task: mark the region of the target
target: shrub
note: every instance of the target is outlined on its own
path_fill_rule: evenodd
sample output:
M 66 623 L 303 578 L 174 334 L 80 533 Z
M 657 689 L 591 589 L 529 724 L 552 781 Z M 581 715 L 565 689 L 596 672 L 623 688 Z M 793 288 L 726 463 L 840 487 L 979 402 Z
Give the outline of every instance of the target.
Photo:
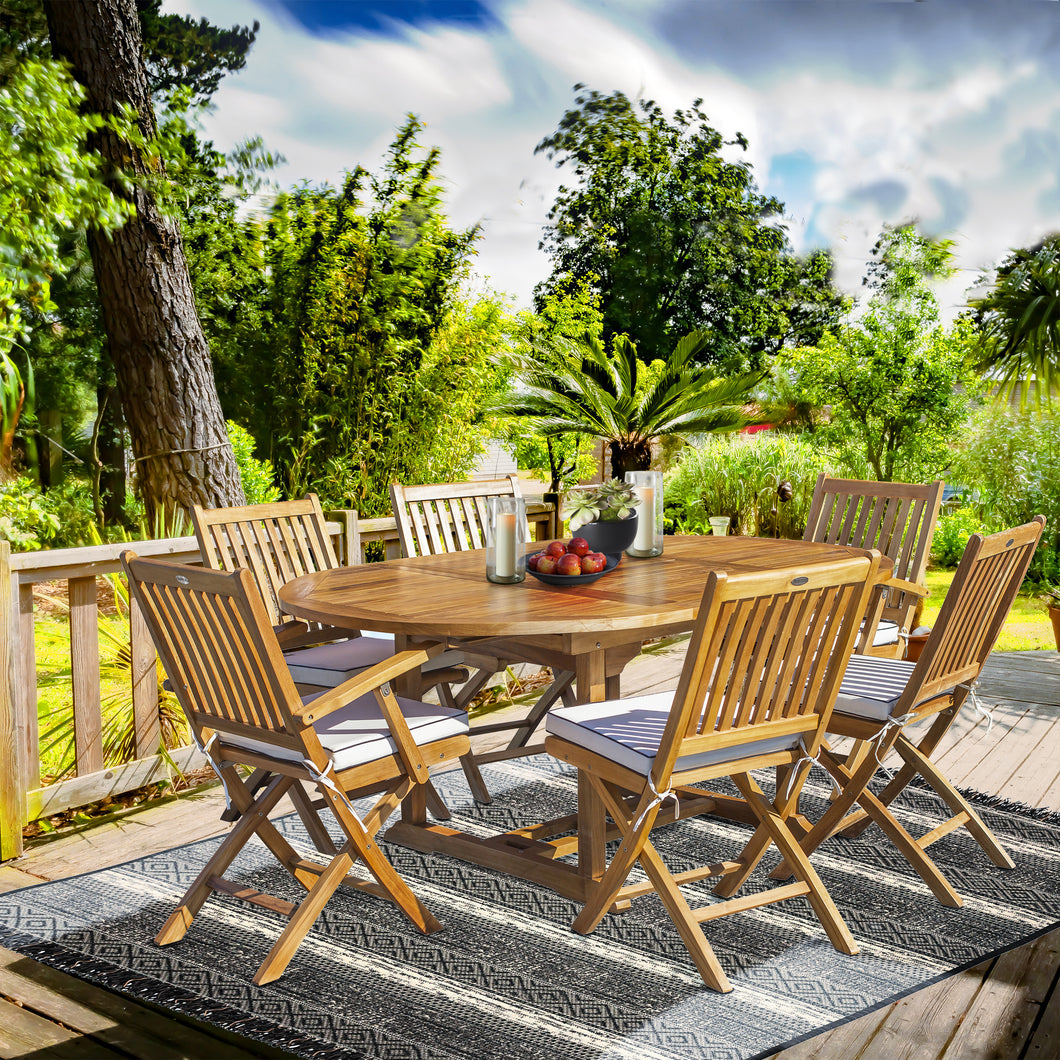
M 964 550 L 971 535 L 976 532 L 991 533 L 995 528 L 985 525 L 975 506 L 966 505 L 958 508 L 953 512 L 940 516 L 933 539 L 931 552 L 934 563 L 943 568 L 956 568 L 961 560 Z
M 1039 513 L 1046 518 L 1045 534 L 1032 562 L 1030 576 L 1035 581 L 1048 580 L 1060 565 L 1060 447 L 1056 442 L 1060 428 L 1060 411 L 1018 410 L 994 404 L 983 408 L 976 413 L 964 435 L 961 448 L 954 458 L 951 477 L 973 490 L 985 522 L 998 527 L 1008 527 L 1025 523 Z
M 15 551 L 31 551 L 50 546 L 60 531 L 60 520 L 38 487 L 27 477 L 23 476 L 0 482 L 0 538 L 9 541 Z
M 282 491 L 276 486 L 274 468 L 270 461 L 257 458 L 253 455 L 256 443 L 251 433 L 235 421 L 227 420 L 226 424 L 228 435 L 232 445 L 247 504 L 269 503 L 280 499 Z
M 716 437 L 702 445 L 682 450 L 675 468 L 666 478 L 666 506 L 669 528 L 678 533 L 705 533 L 711 515 L 726 515 L 735 520 L 738 534 L 756 536 L 802 537 L 818 473 L 832 470 L 827 454 L 801 436 L 761 432 L 753 435 Z M 793 487 L 790 501 L 779 500 L 777 487 L 786 480 Z

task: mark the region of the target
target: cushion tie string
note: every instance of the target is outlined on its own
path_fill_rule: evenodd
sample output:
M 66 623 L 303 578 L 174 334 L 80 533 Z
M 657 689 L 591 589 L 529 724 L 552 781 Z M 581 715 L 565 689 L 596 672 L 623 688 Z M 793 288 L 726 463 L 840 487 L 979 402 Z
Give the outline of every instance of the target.
M 227 782 L 223 773 L 210 753 L 210 748 L 217 739 L 218 731 L 214 731 L 205 745 L 201 742 L 197 731 L 191 726 L 191 734 L 194 742 L 199 751 L 206 757 L 210 766 L 221 782 L 226 803 L 226 812 L 232 810 L 232 802 Z
M 873 756 L 878 766 L 886 775 L 889 781 L 894 778 L 894 774 L 882 761 L 879 756 L 879 749 L 893 728 L 901 729 L 907 723 L 917 716 L 911 712 L 898 716 L 888 716 L 878 733 L 872 738 Z
M 784 793 L 785 800 L 789 797 L 796 778 L 803 763 L 808 763 L 811 770 L 815 765 L 824 771 L 836 794 L 841 794 L 842 789 L 830 772 L 819 760 L 821 748 L 819 748 L 817 754 L 810 756 L 801 736 L 798 743 L 803 754 L 791 765 Z
M 679 819 L 679 800 L 677 795 L 668 784 L 666 790 L 660 793 L 656 788 L 650 772 L 647 778 L 649 787 L 654 796 L 653 800 L 645 807 L 633 825 L 634 832 L 650 811 L 657 806 L 661 805 L 666 799 L 673 799 L 675 807 L 674 820 Z
M 334 761 L 330 759 L 322 772 L 310 758 L 303 758 L 302 763 L 315 780 L 334 793 L 345 804 L 360 826 L 362 831 L 366 831 L 363 821 L 345 791 L 338 786 L 327 774 L 334 771 Z
M 982 703 L 977 694 L 978 678 L 974 681 L 963 683 L 956 687 L 968 690 L 968 692 L 973 706 L 978 718 L 985 718 L 987 721 L 987 733 L 988 735 L 993 725 L 992 711 L 994 708 L 987 709 Z

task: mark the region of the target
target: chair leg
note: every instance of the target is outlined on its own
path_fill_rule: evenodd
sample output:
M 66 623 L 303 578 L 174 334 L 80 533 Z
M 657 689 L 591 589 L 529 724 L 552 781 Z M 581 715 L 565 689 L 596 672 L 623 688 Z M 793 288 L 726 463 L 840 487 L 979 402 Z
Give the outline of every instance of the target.
M 428 934 L 441 930 L 442 926 L 421 903 L 350 810 L 345 801 L 329 790 L 322 788 L 322 795 L 348 837 L 346 843 L 319 876 L 301 903 L 292 914 L 287 925 L 254 975 L 253 982 L 260 985 L 273 981 L 282 975 L 303 939 L 318 918 L 329 899 L 348 874 L 355 860 L 361 860 L 389 897 L 421 932 Z
M 473 754 L 471 751 L 460 757 L 460 762 L 474 801 L 484 805 L 491 805 L 492 799 Z
M 252 801 L 235 770 L 229 766 L 225 772 L 234 803 L 240 811 L 240 816 L 226 838 L 198 875 L 155 937 L 156 944 L 163 946 L 176 942 L 183 938 L 196 915 L 213 890 L 210 882 L 213 878 L 222 876 L 251 836 L 260 829 L 267 816 L 295 781 L 290 777 L 274 775 L 262 792 Z
M 771 833 L 764 823 L 759 823 L 750 839 L 736 859 L 743 866 L 737 871 L 729 873 L 722 877 L 712 892 L 719 897 L 728 898 L 735 894 L 745 883 L 773 842 Z M 798 805 L 800 794 L 810 767 L 808 763 L 800 768 L 799 774 L 790 786 L 783 788 L 789 793 L 783 796 L 778 769 L 778 783 L 777 792 L 773 805 L 780 817 L 786 821 Z
M 795 877 L 809 888 L 807 897 L 834 948 L 841 952 L 851 955 L 858 953 L 859 949 L 828 892 L 783 818 L 766 798 L 749 774 L 735 774 L 732 779 L 770 834 L 784 858 L 791 866 Z
M 911 767 L 917 771 L 946 803 L 963 825 L 972 835 L 996 866 L 1008 869 L 1014 868 L 1015 864 L 996 837 L 966 800 L 924 754 L 906 738 L 901 735 L 896 743 L 896 749 Z
M 569 696 L 573 699 L 573 690 L 572 686 L 575 674 L 571 671 L 562 671 L 555 674 L 552 683 L 537 701 L 520 724 L 508 745 L 509 750 L 525 746 L 536 729 L 558 698 Z
M 603 803 L 608 813 L 623 832 L 623 840 L 601 881 L 571 928 L 579 934 L 589 934 L 600 922 L 627 878 L 634 863 L 639 860 L 676 928 L 705 984 L 712 989 L 724 993 L 730 992 L 732 988 L 700 926 L 677 884 L 650 842 L 650 830 L 658 814 L 658 805 L 645 812 L 650 796 L 648 792 L 643 793 L 631 815 L 621 794 L 617 789 L 579 770 L 579 783 L 586 777 Z M 643 815 L 638 825 L 634 828 L 633 821 Z
M 337 853 L 337 849 L 325 825 L 317 813 L 310 797 L 300 782 L 295 782 L 290 788 L 290 797 L 312 843 L 319 852 L 328 856 L 333 856 Z
M 800 841 L 800 849 L 807 855 L 832 834 L 835 827 L 855 800 L 895 845 L 940 902 L 947 907 L 958 908 L 963 905 L 962 900 L 935 864 L 916 841 L 866 786 L 875 771 L 875 762 L 869 759 L 852 779 L 842 761 L 833 752 L 822 750 L 821 761 L 843 787 L 843 793 L 829 808 L 807 836 Z M 772 878 L 783 878 L 791 872 L 785 860 L 772 874 Z

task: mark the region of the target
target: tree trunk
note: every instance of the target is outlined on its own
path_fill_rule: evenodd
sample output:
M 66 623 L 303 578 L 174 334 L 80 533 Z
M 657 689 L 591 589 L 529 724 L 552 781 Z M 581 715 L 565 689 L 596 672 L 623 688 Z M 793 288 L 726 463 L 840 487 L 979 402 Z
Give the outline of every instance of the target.
M 651 466 L 652 454 L 651 442 L 647 440 L 629 443 L 624 443 L 617 441 L 610 441 L 609 447 L 612 477 L 623 481 L 626 471 L 643 470 L 650 470 Z
M 89 232 L 89 243 L 107 336 L 135 458 L 139 488 L 151 519 L 161 510 L 168 514 L 196 502 L 211 507 L 243 503 L 243 492 L 216 391 L 208 346 L 198 318 L 178 224 L 163 216 L 145 179 L 163 176 L 161 161 L 148 157 L 108 130 L 103 130 L 93 145 L 113 166 L 138 180 L 131 192 L 112 190 L 133 200 L 137 214 L 111 236 Z M 139 19 L 134 0 L 44 0 L 53 52 L 72 64 L 74 77 L 88 90 L 87 108 L 105 115 L 117 114 L 123 102 L 135 108 L 143 135 L 150 143 L 156 131 L 142 55 Z

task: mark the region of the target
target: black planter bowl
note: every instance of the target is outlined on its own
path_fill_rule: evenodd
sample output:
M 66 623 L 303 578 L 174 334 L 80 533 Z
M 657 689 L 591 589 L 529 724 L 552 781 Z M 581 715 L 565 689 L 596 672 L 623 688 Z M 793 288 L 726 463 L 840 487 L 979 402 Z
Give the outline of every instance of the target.
M 527 574 L 549 585 L 562 586 L 572 586 L 589 584 L 614 570 L 620 562 L 621 554 L 613 556 L 607 556 L 607 561 L 603 570 L 593 573 L 577 575 L 566 575 L 539 573 L 527 567 Z
M 639 515 L 635 512 L 624 520 L 586 523 L 571 533 L 571 537 L 583 537 L 593 551 L 604 553 L 610 557 L 619 555 L 635 541 Z

